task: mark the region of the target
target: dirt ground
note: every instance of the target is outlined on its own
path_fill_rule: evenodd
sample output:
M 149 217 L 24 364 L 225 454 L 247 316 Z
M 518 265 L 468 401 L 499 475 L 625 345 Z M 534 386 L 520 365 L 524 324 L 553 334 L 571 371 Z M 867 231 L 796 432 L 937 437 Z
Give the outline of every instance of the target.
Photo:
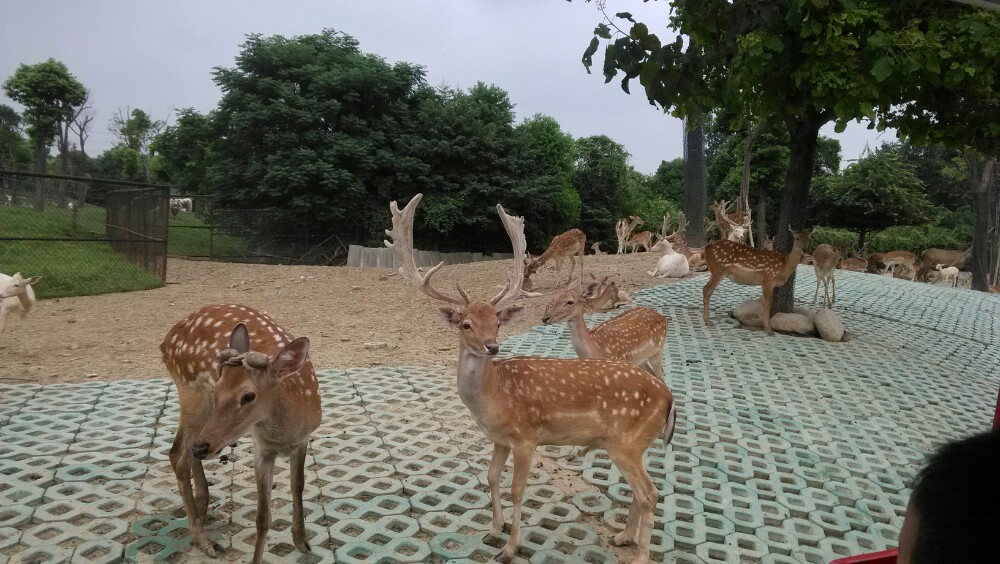
M 201 306 L 213 303 L 238 303 L 264 310 L 295 336 L 307 336 L 313 341 L 310 354 L 317 369 L 370 366 L 431 365 L 456 366 L 457 360 L 456 335 L 440 321 L 436 308 L 439 304 L 399 278 L 391 269 L 233 264 L 170 259 L 166 287 L 154 290 L 110 295 L 39 300 L 22 326 L 16 315 L 9 319 L 0 351 L 0 381 L 24 381 L 45 384 L 94 380 L 142 379 L 168 376 L 160 358 L 159 344 L 173 324 Z M 666 282 L 645 273 L 655 267 L 659 253 L 639 253 L 631 255 L 586 256 L 585 265 L 587 273 L 612 275 L 620 288 L 629 292 Z M 474 297 L 492 297 L 505 278 L 509 260 L 446 266 L 435 276 L 436 287 L 451 289 L 457 279 Z M 546 266 L 532 278 L 545 297 L 520 300 L 529 309 L 521 319 L 501 331 L 501 337 L 526 332 L 541 321 L 542 311 L 568 273 L 568 262 L 557 280 L 555 268 Z M 37 291 L 44 297 L 43 280 Z

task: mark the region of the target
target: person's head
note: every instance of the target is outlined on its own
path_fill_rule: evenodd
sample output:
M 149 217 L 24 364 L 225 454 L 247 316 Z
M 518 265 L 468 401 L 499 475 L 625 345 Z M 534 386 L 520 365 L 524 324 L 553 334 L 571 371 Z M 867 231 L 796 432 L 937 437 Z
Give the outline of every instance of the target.
M 900 537 L 898 564 L 997 563 L 998 547 L 997 536 L 1000 531 L 1000 429 L 944 445 L 932 456 L 916 480 Z

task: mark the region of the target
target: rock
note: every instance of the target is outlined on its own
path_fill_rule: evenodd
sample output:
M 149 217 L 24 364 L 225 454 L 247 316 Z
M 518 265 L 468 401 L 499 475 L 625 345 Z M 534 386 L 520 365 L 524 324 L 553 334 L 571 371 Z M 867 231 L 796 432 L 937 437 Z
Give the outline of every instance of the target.
M 362 289 L 362 287 L 360 286 L 352 286 L 352 290 L 357 291 Z
M 71 350 L 76 350 L 80 348 L 80 345 L 76 343 L 74 343 L 69 346 L 70 351 Z
M 763 328 L 763 310 L 761 301 L 758 299 L 753 299 L 744 302 L 735 307 L 731 315 L 736 319 L 744 326 L 748 327 L 759 328 Z
M 807 317 L 814 318 L 817 313 L 805 307 L 796 306 L 792 309 L 794 313 L 807 316 Z
M 388 346 L 386 342 L 367 342 L 362 345 L 367 350 L 371 350 L 386 349 Z
M 772 329 L 784 333 L 804 335 L 814 334 L 816 330 L 816 325 L 809 316 L 796 313 L 777 313 L 771 318 L 770 323 Z
M 387 281 L 389 278 L 389 276 L 384 274 L 382 275 L 380 275 L 378 279 L 380 281 Z
M 835 342 L 842 342 L 845 332 L 845 326 L 834 311 L 830 309 L 820 309 L 815 316 L 815 324 L 820 337 L 826 341 Z
M 855 340 L 857 338 L 856 334 L 850 331 L 845 331 L 842 340 L 842 342 L 847 342 Z

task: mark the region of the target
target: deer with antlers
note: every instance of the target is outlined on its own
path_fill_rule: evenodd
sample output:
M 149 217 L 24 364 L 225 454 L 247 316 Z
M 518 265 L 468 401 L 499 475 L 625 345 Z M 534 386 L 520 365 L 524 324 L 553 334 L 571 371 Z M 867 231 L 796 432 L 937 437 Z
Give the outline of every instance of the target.
M 731 203 L 724 200 L 714 202 L 710 208 L 715 214 L 716 219 L 721 231 L 722 239 L 742 243 L 746 243 L 750 229 L 750 217 L 748 213 L 741 211 L 729 212 L 728 207 Z
M 525 290 L 533 290 L 533 285 L 529 278 L 543 265 L 548 261 L 554 259 L 556 263 L 557 277 L 561 271 L 561 264 L 567 256 L 571 264 L 570 274 L 566 282 L 567 286 L 572 279 L 575 268 L 575 257 L 579 257 L 581 276 L 583 269 L 583 256 L 585 252 L 586 236 L 580 229 L 570 229 L 554 238 L 544 253 L 536 259 L 528 261 L 524 269 L 524 281 L 522 285 Z
M 659 435 L 668 444 L 674 428 L 675 412 L 673 397 L 663 380 L 628 362 L 616 360 L 521 357 L 494 360 L 500 348 L 497 339 L 499 327 L 521 315 L 525 308 L 507 304 L 520 295 L 525 245 L 522 218 L 508 216 L 500 205 L 496 206 L 513 245 L 514 259 L 503 290 L 488 302 L 472 300 L 459 284 L 457 297 L 434 289 L 430 281 L 443 262 L 421 275 L 414 266 L 412 232 L 414 211 L 422 196 L 418 193 L 402 210 L 392 201 L 392 229 L 385 232 L 393 239 L 385 243 L 392 251 L 402 277 L 427 295 L 450 305 L 438 308 L 444 321 L 459 332 L 457 392 L 494 448 L 487 475 L 492 500 L 493 522 L 486 539 L 498 539 L 505 526 L 499 489 L 501 473 L 508 457 L 513 453 L 512 505 L 513 513 L 509 539 L 495 559 L 506 563 L 514 558 L 520 539 L 521 505 L 536 445 L 579 445 L 605 448 L 633 491 L 634 497 L 625 529 L 611 540 L 616 545 L 638 542 L 639 552 L 634 562 L 649 563 L 649 548 L 658 493 L 643 465 L 643 453 Z
M 635 228 L 644 225 L 644 220 L 637 216 L 633 215 L 626 219 L 620 219 L 616 224 L 616 232 L 618 243 L 618 247 L 617 254 L 624 254 L 629 241 Z
M 840 253 L 828 244 L 820 244 L 814 250 L 812 254 L 812 262 L 816 279 L 816 291 L 814 295 L 813 305 L 817 301 L 820 284 L 822 283 L 824 290 L 824 295 L 823 308 L 831 307 L 836 300 L 835 279 L 835 271 L 840 259 Z M 830 297 L 830 287 L 832 287 L 832 300 Z
M 193 543 L 213 558 L 223 548 L 209 539 L 204 529 L 209 501 L 208 487 L 202 461 L 218 456 L 222 449 L 250 432 L 254 443 L 254 464 L 258 497 L 256 525 L 257 532 L 253 563 L 262 562 L 271 521 L 270 505 L 275 458 L 279 455 L 289 455 L 293 506 L 292 535 L 295 546 L 302 552 L 310 551 L 304 525 L 303 502 L 305 456 L 310 435 L 321 423 L 321 409 L 317 378 L 308 357 L 309 341 L 305 336 L 295 339 L 268 316 L 250 307 L 235 305 L 210 305 L 199 309 L 174 325 L 161 344 L 163 360 L 174 382 L 180 403 L 180 419 L 169 457 L 177 479 Z
M 706 247 L 704 257 L 710 272 L 710 278 L 703 289 L 703 319 L 707 327 L 714 325 L 707 316 L 711 295 L 725 277 L 740 285 L 754 285 L 762 287 L 764 318 L 763 322 L 766 333 L 772 334 L 769 315 L 774 288 L 785 284 L 795 269 L 809 240 L 811 232 L 807 231 L 794 232 L 793 246 L 790 253 L 786 254 L 754 248 L 736 242 L 725 240 L 716 241 Z

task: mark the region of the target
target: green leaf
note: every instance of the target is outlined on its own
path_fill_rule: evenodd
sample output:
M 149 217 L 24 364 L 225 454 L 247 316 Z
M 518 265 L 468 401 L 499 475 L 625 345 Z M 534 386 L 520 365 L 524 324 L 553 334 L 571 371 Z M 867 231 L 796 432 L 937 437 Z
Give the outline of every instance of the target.
M 596 52 L 599 46 L 600 41 L 598 37 L 594 37 L 582 57 L 582 62 L 586 69 L 589 75 L 591 73 L 590 68 L 593 64 L 592 57 Z
M 876 61 L 871 72 L 878 82 L 884 82 L 893 72 L 893 60 L 889 57 L 882 57 Z
M 611 39 L 611 31 L 609 26 L 601 22 L 594 30 L 594 34 L 599 37 L 605 39 Z
M 869 46 L 877 49 L 881 49 L 889 46 L 891 42 L 890 37 L 881 30 L 877 31 L 868 38 L 868 44 Z
M 780 37 L 775 35 L 769 35 L 766 40 L 765 45 L 769 50 L 776 52 L 782 52 L 784 48 L 784 45 Z
M 621 19 L 625 19 L 634 23 L 636 22 L 633 18 L 632 14 L 629 12 L 619 12 L 614 16 Z
M 623 91 L 627 94 L 630 94 L 629 88 L 628 84 L 630 79 L 626 76 L 621 82 L 621 87 Z
M 633 39 L 640 40 L 646 37 L 649 33 L 646 24 L 640 22 L 633 25 L 630 31 L 630 35 Z

